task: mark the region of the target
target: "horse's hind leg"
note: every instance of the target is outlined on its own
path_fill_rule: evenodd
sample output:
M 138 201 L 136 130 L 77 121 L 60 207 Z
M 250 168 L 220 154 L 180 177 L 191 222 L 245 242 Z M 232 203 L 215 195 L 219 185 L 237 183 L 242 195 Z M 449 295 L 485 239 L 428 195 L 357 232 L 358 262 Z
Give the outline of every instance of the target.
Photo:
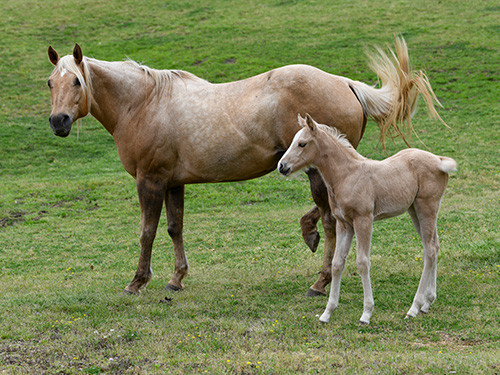
M 317 169 L 309 169 L 307 173 L 310 181 L 311 190 L 312 196 L 318 208 L 325 234 L 325 239 L 323 263 L 319 278 L 311 287 L 307 293 L 307 296 L 327 295 L 325 287 L 330 283 L 332 278 L 331 267 L 335 250 L 336 238 L 336 222 L 332 215 L 328 199 L 328 194 L 326 186 L 321 175 Z
M 165 191 L 163 187 L 147 179 L 138 177 L 137 180 L 137 188 L 141 210 L 141 235 L 140 239 L 141 247 L 141 251 L 137 270 L 134 278 L 130 284 L 125 288 L 125 293 L 136 294 L 140 294 L 140 288 L 145 286 L 150 280 L 152 276 L 151 263 L 151 255 L 153 243 L 156 235 L 159 219 L 161 214 Z
M 317 228 L 317 224 L 320 218 L 320 212 L 319 207 L 315 206 L 302 217 L 300 221 L 301 228 L 304 241 L 306 243 L 313 253 L 316 252 L 320 239 L 319 231 L 318 233 Z
M 165 202 L 167 210 L 168 232 L 172 239 L 174 248 L 175 260 L 175 267 L 173 276 L 166 286 L 166 289 L 177 291 L 183 289 L 182 279 L 188 274 L 188 263 L 184 248 L 182 235 L 183 229 L 184 199 L 184 185 L 175 188 L 167 190 L 167 194 Z
M 439 242 L 437 230 L 437 216 L 439 209 L 439 203 L 428 202 L 421 200 L 414 203 L 414 212 L 409 211 L 414 221 L 413 214 L 417 219 L 419 224 L 421 237 L 424 251 L 424 265 L 418 289 L 411 307 L 407 313 L 407 317 L 416 317 L 419 311 L 427 313 L 430 307 L 435 300 L 437 295 L 436 288 L 437 264 L 437 260 L 439 249 Z

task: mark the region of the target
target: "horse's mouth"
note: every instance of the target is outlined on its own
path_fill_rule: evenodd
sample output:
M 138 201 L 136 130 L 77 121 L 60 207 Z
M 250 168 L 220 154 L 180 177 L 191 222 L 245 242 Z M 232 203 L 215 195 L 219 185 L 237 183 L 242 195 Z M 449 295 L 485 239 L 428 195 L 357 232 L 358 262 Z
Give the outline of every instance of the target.
M 55 135 L 61 137 L 66 137 L 70 134 L 71 128 L 73 121 L 71 117 L 65 114 L 60 114 L 56 115 L 50 116 L 49 121 L 51 127 Z

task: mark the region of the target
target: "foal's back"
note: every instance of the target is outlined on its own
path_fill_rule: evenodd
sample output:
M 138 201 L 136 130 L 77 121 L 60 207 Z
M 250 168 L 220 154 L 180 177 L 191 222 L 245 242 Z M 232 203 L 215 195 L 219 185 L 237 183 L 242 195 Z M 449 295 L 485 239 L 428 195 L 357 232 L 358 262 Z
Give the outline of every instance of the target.
M 371 180 L 365 183 L 370 186 L 367 196 L 372 196 L 374 220 L 379 220 L 400 215 L 408 210 L 417 199 L 439 204 L 447 185 L 449 172 L 456 169 L 456 164 L 453 159 L 435 155 L 429 152 L 413 148 L 403 150 L 392 156 L 381 161 L 365 160 L 366 166 L 362 172 Z

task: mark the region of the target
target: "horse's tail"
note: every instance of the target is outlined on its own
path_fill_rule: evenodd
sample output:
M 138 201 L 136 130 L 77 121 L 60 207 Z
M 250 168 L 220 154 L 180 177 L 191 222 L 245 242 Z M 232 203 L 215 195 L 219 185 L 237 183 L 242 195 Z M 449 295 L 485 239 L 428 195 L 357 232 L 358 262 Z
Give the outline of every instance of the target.
M 449 172 L 457 171 L 457 164 L 455 160 L 451 158 L 447 157 L 439 157 L 440 161 L 438 166 L 440 170 L 446 173 L 451 173 Z
M 348 80 L 348 84 L 355 93 L 363 108 L 365 116 L 373 118 L 377 123 L 381 132 L 381 141 L 383 145 L 387 136 L 391 134 L 399 136 L 409 145 L 406 138 L 414 132 L 411 121 L 411 117 L 415 111 L 418 97 L 420 93 L 427 104 L 429 114 L 432 118 L 437 118 L 446 126 L 434 107 L 434 101 L 441 106 L 434 93 L 427 77 L 422 71 L 410 71 L 407 45 L 403 37 L 395 37 L 396 54 L 390 49 L 390 57 L 380 48 L 376 48 L 376 52 L 367 54 L 370 60 L 370 68 L 375 72 L 382 82 L 382 87 L 377 89 L 359 81 Z

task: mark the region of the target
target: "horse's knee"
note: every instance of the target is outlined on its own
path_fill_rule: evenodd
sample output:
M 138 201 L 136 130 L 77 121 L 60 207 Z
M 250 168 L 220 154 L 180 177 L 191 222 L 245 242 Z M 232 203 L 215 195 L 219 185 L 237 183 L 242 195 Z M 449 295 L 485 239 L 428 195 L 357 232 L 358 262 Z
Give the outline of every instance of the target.
M 366 257 L 358 257 L 356 261 L 357 267 L 360 274 L 365 274 L 365 273 L 369 272 L 370 266 L 370 260 Z
M 432 265 L 430 264 L 435 264 L 437 261 L 439 249 L 439 245 L 435 246 L 433 246 L 428 249 L 424 254 L 424 259 L 427 264 Z
M 333 262 L 332 263 L 331 274 L 337 276 L 339 276 L 342 272 L 345 266 L 345 262 L 339 261 L 335 261 Z
M 167 228 L 168 233 L 171 238 L 175 238 L 181 235 L 182 231 L 180 225 L 176 222 L 170 222 L 168 225 L 168 230 Z
M 141 233 L 140 240 L 142 244 L 148 244 L 153 242 L 156 236 L 156 229 L 154 229 L 144 228 Z

